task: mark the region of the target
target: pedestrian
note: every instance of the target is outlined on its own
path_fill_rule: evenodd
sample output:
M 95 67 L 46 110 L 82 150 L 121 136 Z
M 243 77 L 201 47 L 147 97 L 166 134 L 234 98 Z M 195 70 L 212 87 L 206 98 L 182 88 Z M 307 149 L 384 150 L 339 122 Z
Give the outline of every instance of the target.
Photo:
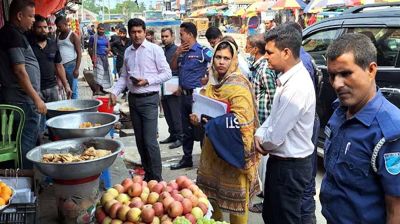
M 275 28 L 276 26 L 276 24 L 273 18 L 269 18 L 269 19 L 264 20 L 265 30 L 264 32 L 268 32 Z
M 105 28 L 103 23 L 99 23 L 97 27 L 97 33 L 89 38 L 89 46 L 88 51 L 93 63 L 94 71 L 94 79 L 96 83 L 95 91 L 94 95 L 103 95 L 107 93 L 104 89 L 111 88 L 112 84 L 112 76 L 110 72 L 110 68 L 108 60 L 108 56 L 111 50 L 110 43 L 108 39 L 105 35 Z
M 116 58 L 116 69 L 118 73 L 118 77 L 122 76 L 121 75 L 121 70 L 123 66 L 125 50 L 132 45 L 131 41 L 127 36 L 127 31 L 125 27 L 120 27 L 118 35 L 120 36 L 113 42 L 111 42 L 111 50 L 114 56 L 115 54 Z
M 210 80 L 203 93 L 206 96 L 218 100 L 228 101 L 231 109 L 229 113 L 209 120 L 201 120 L 205 123 L 206 134 L 201 153 L 197 179 L 196 183 L 208 197 L 214 209 L 212 216 L 215 220 L 222 221 L 223 217 L 222 211 L 229 213 L 230 223 L 235 224 L 239 224 L 248 223 L 248 209 L 250 198 L 259 192 L 259 183 L 257 175 L 257 168 L 260 156 L 256 151 L 254 147 L 253 136 L 258 123 L 254 100 L 250 83 L 244 75 L 239 72 L 237 52 L 233 43 L 226 41 L 222 41 L 216 45 L 213 58 L 212 73 L 210 76 Z M 195 114 L 191 114 L 191 122 L 195 125 L 199 125 L 200 119 Z M 227 126 L 227 122 L 232 125 Z
M 266 42 L 263 34 L 257 34 L 249 37 L 246 46 L 246 53 L 249 53 L 254 59 L 250 69 L 252 72 L 249 78 L 252 85 L 252 90 L 254 91 L 256 106 L 258 113 L 258 119 L 260 124 L 262 124 L 270 114 L 272 104 L 276 88 L 275 84 L 276 80 L 276 76 L 274 71 L 268 68 L 268 62 L 264 56 L 266 53 L 265 48 Z M 259 176 L 261 180 L 261 186 L 265 186 L 265 178 L 268 155 L 262 157 L 259 167 Z M 263 208 L 262 203 L 258 203 L 251 206 L 250 211 L 258 213 L 261 213 Z
M 167 122 L 168 126 L 169 137 L 164 140 L 160 141 L 160 144 L 165 144 L 172 143 L 168 148 L 173 149 L 182 146 L 182 122 L 180 106 L 181 106 L 181 96 L 172 94 L 173 95 L 163 95 L 162 93 L 161 103 L 164 110 L 165 118 Z M 174 43 L 175 37 L 173 30 L 170 28 L 163 28 L 161 31 L 161 39 L 164 46 L 164 50 L 167 61 L 170 65 L 173 56 L 178 48 L 176 44 Z M 172 70 L 172 76 L 178 77 L 178 70 Z
M 155 38 L 155 32 L 152 30 L 148 29 L 147 31 L 146 29 L 146 40 L 152 43 L 157 44 L 158 44 Z
M 207 48 L 202 46 L 196 41 L 197 35 L 197 28 L 192 22 L 185 22 L 180 25 L 181 44 L 177 49 L 172 59 L 171 66 L 171 70 L 177 70 L 179 67 L 179 81 L 180 89 L 174 94 L 178 95 L 182 95 L 182 101 L 181 110 L 183 134 L 183 141 L 182 143 L 184 155 L 178 163 L 171 166 L 172 170 L 184 168 L 193 166 L 192 154 L 194 142 L 194 128 L 190 121 L 190 114 L 192 113 L 193 91 L 194 89 L 202 86 L 201 79 L 206 75 L 207 71 L 208 63 L 211 62 L 212 51 Z M 202 141 L 202 134 L 199 134 L 199 140 Z
M 54 31 L 52 26 L 48 26 L 48 37 L 52 40 L 56 40 L 56 33 Z
M 301 223 L 301 201 L 306 185 L 311 181 L 312 165 L 312 157 L 314 146 L 311 140 L 314 121 L 316 100 L 314 88 L 309 74 L 300 59 L 301 35 L 295 28 L 281 25 L 268 32 L 266 36 L 266 56 L 269 68 L 281 73 L 276 82 L 277 87 L 272 106 L 270 115 L 257 131 L 255 137 L 256 148 L 264 155 L 269 155 L 267 166 L 267 174 L 265 178 L 263 209 L 263 216 L 264 222 L 269 224 L 282 223 Z
M 39 64 L 31 47 L 27 39 L 22 33 L 30 30 L 34 22 L 35 5 L 33 1 L 29 0 L 15 0 L 11 2 L 9 9 L 9 20 L 0 30 L 0 47 L 1 63 L 0 80 L 2 88 L 1 94 L 4 101 L 3 103 L 14 105 L 19 107 L 24 111 L 25 117 L 25 123 L 22 131 L 21 146 L 21 153 L 22 163 L 19 168 L 32 169 L 34 164 L 26 159 L 26 153 L 30 150 L 35 147 L 38 136 L 40 114 L 46 114 L 47 110 L 46 106 L 40 96 L 40 69 Z M 21 118 L 16 116 L 15 122 Z
M 325 129 L 326 139 L 324 147 L 324 165 L 326 172 L 322 181 L 320 197 L 323 215 L 329 223 L 400 223 L 400 138 L 400 110 L 386 99 L 377 85 L 375 79 L 377 71 L 377 50 L 369 38 L 362 34 L 352 33 L 342 35 L 328 47 L 326 55 L 330 82 L 339 99 L 333 103 L 336 108 Z
M 113 88 L 110 95 L 110 101 L 114 106 L 116 103 L 116 98 L 126 87 L 130 90 L 128 99 L 131 118 L 135 134 L 136 144 L 141 158 L 141 162 L 145 172 L 144 180 L 148 181 L 153 180 L 162 181 L 162 171 L 160 150 L 157 140 L 158 110 L 159 96 L 160 85 L 172 77 L 170 68 L 161 47 L 145 40 L 146 25 L 143 20 L 135 18 L 128 21 L 128 31 L 131 37 L 132 45 L 126 49 L 124 57 L 124 64 L 121 70 L 121 76 Z
M 62 83 L 68 99 L 72 96 L 72 91 L 68 83 L 63 65 L 61 63 L 62 59 L 55 40 L 49 38 L 47 29 L 48 27 L 46 19 L 39 15 L 35 15 L 35 21 L 33 24 L 31 35 L 29 35 L 29 41 L 39 65 L 40 71 L 40 95 L 45 103 L 52 102 L 60 100 L 59 95 L 57 81 L 57 76 Z M 40 143 L 46 127 L 46 115 L 41 115 L 40 119 L 39 140 Z
M 216 46 L 216 44 L 220 42 L 223 37 L 222 33 L 217 27 L 211 26 L 206 31 L 205 35 L 212 49 L 213 48 Z
M 71 99 L 78 99 L 78 84 L 79 70 L 81 62 L 82 55 L 81 50 L 81 44 L 79 36 L 69 29 L 68 23 L 65 17 L 61 16 L 56 18 L 55 23 L 57 27 L 57 31 L 59 34 L 57 38 L 57 42 L 59 50 L 61 55 L 62 61 L 66 74 L 69 84 L 72 89 L 72 94 Z

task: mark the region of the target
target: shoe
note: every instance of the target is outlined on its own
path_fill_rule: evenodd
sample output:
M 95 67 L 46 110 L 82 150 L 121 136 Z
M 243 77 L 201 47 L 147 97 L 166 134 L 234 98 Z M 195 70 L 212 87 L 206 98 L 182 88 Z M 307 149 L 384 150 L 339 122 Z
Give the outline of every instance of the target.
M 193 167 L 193 162 L 188 160 L 182 159 L 179 161 L 180 162 L 174 165 L 171 165 L 170 169 L 173 170 L 181 169 L 184 168 L 188 168 Z
M 161 144 L 166 144 L 174 142 L 176 140 L 174 138 L 170 136 L 170 137 L 167 138 L 159 142 Z
M 179 140 L 177 140 L 174 142 L 170 145 L 169 144 L 169 149 L 172 149 L 177 148 L 181 146 L 182 146 L 182 142 Z
M 263 203 L 261 202 L 262 203 L 253 204 L 253 205 L 249 207 L 249 211 L 253 212 L 254 213 L 262 213 L 263 207 Z

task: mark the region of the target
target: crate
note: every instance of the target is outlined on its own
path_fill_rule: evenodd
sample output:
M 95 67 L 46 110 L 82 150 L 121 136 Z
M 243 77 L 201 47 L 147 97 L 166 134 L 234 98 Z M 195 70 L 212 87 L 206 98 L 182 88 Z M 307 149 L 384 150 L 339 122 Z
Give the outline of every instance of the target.
M 34 224 L 38 223 L 38 199 L 33 203 L 20 203 L 10 204 L 5 210 L 0 213 L 0 224 Z

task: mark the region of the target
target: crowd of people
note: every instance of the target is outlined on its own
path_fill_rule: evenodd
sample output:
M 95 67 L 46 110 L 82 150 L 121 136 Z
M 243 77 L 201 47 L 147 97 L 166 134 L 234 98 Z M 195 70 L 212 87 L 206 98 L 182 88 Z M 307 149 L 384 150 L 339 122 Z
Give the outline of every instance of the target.
M 182 147 L 184 155 L 178 163 L 171 166 L 172 170 L 193 167 L 192 151 L 195 141 L 199 141 L 202 148 L 196 182 L 208 197 L 214 209 L 213 218 L 223 220 L 222 212 L 228 212 L 231 224 L 248 223 L 249 211 L 261 212 L 265 223 L 315 223 L 315 178 L 317 167 L 316 147 L 320 129 L 316 107 L 316 94 L 318 90 L 318 70 L 311 57 L 302 47 L 302 28 L 298 23 L 288 22 L 280 25 L 268 21 L 264 33 L 249 36 L 243 53 L 232 37 L 223 35 L 216 27 L 210 27 L 205 34 L 211 48 L 203 46 L 197 42 L 197 29 L 193 23 L 185 22 L 180 25 L 179 37 L 182 45 L 175 45 L 176 35 L 170 27 L 161 30 L 161 46 L 155 40 L 155 33 L 148 30 L 143 20 L 135 18 L 128 21 L 127 28 L 120 26 L 114 40 L 109 40 L 104 33 L 104 25 L 98 24 L 89 41 L 89 52 L 94 68 L 94 75 L 97 86 L 94 94 L 106 94 L 105 89 L 111 88 L 110 102 L 115 105 L 120 94 L 126 94 L 138 150 L 145 173 L 144 180 L 162 180 L 162 164 L 159 144 L 170 144 L 170 148 Z M 369 38 L 362 34 L 345 34 L 333 42 L 326 52 L 329 80 L 338 97 L 332 106 L 336 109 L 325 128 L 324 163 L 326 172 L 323 179 L 320 194 L 322 213 L 329 223 L 400 223 L 400 142 L 400 110 L 385 99 L 375 82 L 377 67 L 377 50 Z M 35 146 L 43 133 L 47 102 L 59 100 L 62 91 L 66 98 L 78 99 L 77 79 L 82 56 L 80 38 L 69 29 L 65 17 L 56 18 L 57 34 L 56 39 L 49 37 L 46 19 L 35 14 L 35 4 L 28 0 L 14 0 L 9 7 L 10 20 L 0 29 L 0 75 L 1 91 L 0 102 L 17 106 L 23 109 L 26 118 L 22 134 L 22 147 L 23 168 L 31 168 L 32 164 L 25 160 L 25 153 Z M 195 93 L 226 103 L 230 109 L 226 114 L 216 117 L 198 117 L 193 112 L 193 97 Z M 158 110 L 160 99 L 169 129 L 169 137 L 158 143 Z M 112 53 L 116 58 L 117 82 L 113 85 L 107 57 Z M 172 78 L 179 79 L 179 87 L 170 95 L 164 93 L 163 84 Z M 261 204 L 251 203 L 254 195 L 264 197 Z

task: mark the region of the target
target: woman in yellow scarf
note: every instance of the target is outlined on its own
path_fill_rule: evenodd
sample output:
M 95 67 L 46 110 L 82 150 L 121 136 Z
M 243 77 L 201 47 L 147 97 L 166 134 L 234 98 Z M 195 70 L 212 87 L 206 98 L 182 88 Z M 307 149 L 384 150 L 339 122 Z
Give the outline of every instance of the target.
M 222 211 L 230 213 L 230 222 L 233 224 L 243 224 L 248 222 L 248 204 L 251 197 L 259 192 L 259 184 L 257 176 L 257 169 L 260 158 L 254 147 L 253 140 L 254 133 L 258 125 L 256 110 L 251 85 L 245 76 L 241 74 L 238 65 L 237 51 L 233 43 L 226 41 L 222 41 L 216 46 L 213 58 L 212 73 L 210 75 L 208 84 L 202 94 L 206 96 L 230 104 L 230 113 L 234 115 L 235 125 L 239 130 L 239 138 L 241 143 L 239 149 L 243 156 L 242 160 L 244 165 L 239 168 L 235 167 L 228 161 L 221 158 L 221 154 L 214 146 L 222 147 L 225 152 L 233 149 L 232 144 L 221 144 L 211 140 L 214 136 L 205 136 L 199 165 L 197 181 L 198 185 L 208 197 L 214 209 L 213 218 L 222 221 Z M 214 131 L 214 135 L 230 135 L 229 128 L 226 132 Z M 199 119 L 195 115 L 191 115 L 192 119 L 192 123 L 198 124 Z M 208 125 L 214 122 L 210 122 L 206 126 L 206 130 L 217 126 Z M 212 133 L 213 130 L 209 130 L 208 134 Z

